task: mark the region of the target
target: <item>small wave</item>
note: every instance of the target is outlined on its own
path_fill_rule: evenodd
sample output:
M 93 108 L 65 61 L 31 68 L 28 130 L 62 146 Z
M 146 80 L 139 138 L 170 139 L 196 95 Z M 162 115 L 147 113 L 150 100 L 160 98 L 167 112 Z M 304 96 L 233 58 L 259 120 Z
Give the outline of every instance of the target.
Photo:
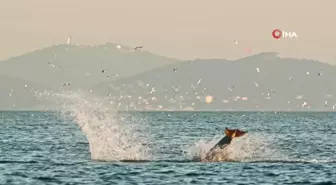
M 83 164 L 88 163 L 85 161 L 83 162 L 78 162 L 64 163 L 52 163 L 53 166 L 71 166 Z
M 215 162 L 209 162 L 211 163 L 270 163 L 274 164 L 281 163 L 287 163 L 306 164 L 315 164 L 313 163 L 321 164 L 319 163 L 328 164 L 332 164 L 336 163 L 336 160 L 259 160 L 243 161 L 229 160 L 231 161 Z M 100 160 L 96 162 L 112 162 L 131 163 L 208 163 L 208 162 L 204 162 L 197 160 L 193 160 L 184 159 L 180 160 L 126 160 L 110 161 L 106 161 Z
M 62 182 L 57 179 L 53 177 L 33 177 L 33 179 L 39 180 L 45 182 L 50 182 L 48 183 L 53 182 L 60 183 Z
M 36 161 L 17 161 L 5 160 L 1 160 L 0 163 L 1 164 L 15 163 L 18 164 L 30 164 L 39 163 Z
M 193 163 L 198 161 L 188 160 L 183 159 L 181 160 L 130 160 L 126 159 L 124 160 L 107 161 L 105 160 L 97 160 L 97 162 L 113 162 L 130 163 Z
M 284 160 L 278 159 L 280 160 L 258 160 L 252 161 L 254 160 L 248 161 L 243 161 L 241 162 L 254 163 L 295 163 L 314 164 L 314 163 L 321 164 L 332 164 L 336 163 L 336 160 Z

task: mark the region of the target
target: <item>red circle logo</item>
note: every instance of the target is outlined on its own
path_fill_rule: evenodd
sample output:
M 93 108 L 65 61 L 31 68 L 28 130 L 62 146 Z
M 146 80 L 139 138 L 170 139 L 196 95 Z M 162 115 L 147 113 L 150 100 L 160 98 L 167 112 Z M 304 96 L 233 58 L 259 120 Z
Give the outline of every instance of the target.
M 282 33 L 280 29 L 275 29 L 272 31 L 272 35 L 274 37 L 272 38 L 279 39 L 282 37 Z

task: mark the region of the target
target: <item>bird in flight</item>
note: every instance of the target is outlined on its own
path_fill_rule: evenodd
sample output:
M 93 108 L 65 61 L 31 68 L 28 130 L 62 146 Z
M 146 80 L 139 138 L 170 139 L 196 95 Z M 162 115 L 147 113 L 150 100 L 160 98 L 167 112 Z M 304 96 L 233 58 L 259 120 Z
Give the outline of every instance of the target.
M 107 69 L 103 69 L 102 72 L 103 73 L 107 72 L 108 70 Z
M 51 67 L 56 68 L 56 67 L 59 68 L 60 68 L 60 67 L 56 65 L 51 63 L 52 62 L 48 62 L 48 63 Z
M 145 46 L 138 46 L 134 48 L 135 51 L 140 49 L 144 47 Z
M 68 86 L 70 86 L 70 84 L 71 83 L 67 82 L 63 84 L 63 87 Z

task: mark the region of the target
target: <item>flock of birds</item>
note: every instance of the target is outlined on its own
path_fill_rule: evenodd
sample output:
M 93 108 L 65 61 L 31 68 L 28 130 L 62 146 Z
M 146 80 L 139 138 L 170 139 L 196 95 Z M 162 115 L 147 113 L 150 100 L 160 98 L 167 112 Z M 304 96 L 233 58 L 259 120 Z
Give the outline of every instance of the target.
M 50 62 L 52 61 L 48 61 L 48 64 L 53 68 L 61 68 L 61 67 L 52 63 Z M 135 46 L 137 47 L 133 48 L 133 51 L 136 51 L 141 49 L 145 46 Z M 69 82 L 65 82 L 63 85 L 63 87 L 67 86 L 71 86 L 71 83 Z M 109 70 L 107 69 L 102 69 L 101 72 L 103 73 L 105 73 Z M 117 45 L 116 48 L 121 49 L 122 47 L 121 45 Z M 71 42 L 71 40 L 69 37 L 68 39 L 68 44 L 72 43 Z M 120 75 L 118 74 L 112 74 L 116 77 L 117 77 Z M 111 76 L 106 76 L 108 80 L 109 78 L 110 80 Z M 56 53 L 54 53 L 54 54 L 56 58 Z
M 210 95 L 206 95 L 206 88 L 202 88 L 203 92 L 202 93 L 194 92 L 194 94 L 198 100 L 204 102 L 208 104 L 212 103 L 215 99 L 215 97 Z M 143 103 L 149 106 L 145 108 L 153 108 L 149 100 L 141 96 L 137 97 L 138 102 L 133 102 L 125 107 L 133 107 L 135 110 L 136 108 L 135 104 L 139 104 Z M 230 99 L 225 99 L 221 101 L 224 103 L 228 103 L 231 101 L 239 101 L 237 100 L 245 101 L 249 99 L 248 97 L 235 96 Z M 120 107 L 122 103 L 121 100 L 125 98 L 125 97 L 130 99 L 133 96 L 129 95 L 120 95 L 119 98 L 114 98 L 118 103 L 118 107 Z M 265 99 L 271 99 L 271 93 L 275 93 L 275 89 L 269 89 L 267 93 L 261 93 L 262 96 L 266 95 Z M 177 103 L 178 101 L 173 98 L 169 98 L 167 95 L 163 97 L 169 102 Z M 155 86 L 152 86 L 148 92 L 148 94 L 153 94 L 156 90 Z M 234 85 L 229 85 L 228 88 L 229 91 L 234 91 L 237 87 Z M 310 105 L 305 101 L 299 106 L 310 108 Z M 62 68 L 54 64 L 49 61 L 48 64 L 53 68 Z M 133 47 L 133 51 L 137 51 L 143 48 L 145 46 L 138 46 L 134 48 Z M 195 85 L 192 85 L 194 90 L 202 81 L 200 78 Z M 177 88 L 172 86 L 171 88 L 173 92 L 177 93 L 180 90 Z M 152 102 L 158 101 L 158 98 L 154 96 L 150 97 Z M 71 82 L 65 82 L 62 87 L 71 86 Z M 191 109 L 197 103 L 193 102 L 186 109 Z M 102 69 L 101 72 L 103 74 L 107 74 L 109 70 L 107 69 Z M 303 99 L 304 95 L 297 95 L 296 98 L 297 100 Z M 157 108 L 162 110 L 165 107 L 162 105 L 157 105 L 156 109 Z M 257 73 L 261 73 L 260 68 L 255 68 Z M 173 68 L 172 71 L 177 72 L 179 68 Z M 320 76 L 322 75 L 322 68 L 317 75 Z M 254 81 L 254 85 L 258 88 L 259 84 Z M 117 45 L 116 48 L 121 49 L 122 47 L 121 45 Z M 185 98 L 181 95 L 179 98 L 183 101 Z M 109 80 L 112 74 L 110 74 L 106 76 Z M 329 102 L 325 101 L 325 106 L 328 107 L 328 103 Z M 13 88 L 9 94 L 12 97 Z M 336 108 L 336 104 L 331 107 L 334 109 Z M 113 74 L 113 76 L 118 77 L 118 74 Z M 306 75 L 310 75 L 310 73 L 306 71 Z M 151 85 L 147 84 L 145 85 L 147 88 Z M 111 92 L 107 96 L 112 97 Z M 184 108 L 181 104 L 178 108 Z M 292 77 L 289 77 L 288 80 L 292 80 Z M 239 41 L 234 41 L 236 45 Z M 93 90 L 89 90 L 89 92 L 93 93 Z M 188 91 L 184 93 L 188 96 Z M 259 108 L 258 104 L 254 107 Z M 26 90 L 27 89 L 28 85 L 25 85 Z M 114 101 L 111 101 L 111 104 L 114 104 Z M 203 98 L 199 95 L 202 94 Z M 188 63 L 192 63 L 189 60 Z M 291 103 L 289 100 L 287 103 Z M 123 85 L 126 86 L 126 84 Z M 15 105 L 12 106 L 15 107 Z M 55 56 L 56 58 L 56 53 Z

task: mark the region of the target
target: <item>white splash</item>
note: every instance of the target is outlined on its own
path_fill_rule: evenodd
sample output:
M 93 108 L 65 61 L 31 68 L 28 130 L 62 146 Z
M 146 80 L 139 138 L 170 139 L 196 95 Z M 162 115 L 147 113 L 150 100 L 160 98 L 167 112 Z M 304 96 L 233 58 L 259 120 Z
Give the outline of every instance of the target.
M 253 135 L 249 134 L 249 135 L 242 137 L 233 139 L 230 145 L 225 148 L 219 155 L 225 155 L 228 160 L 249 162 L 247 161 L 260 161 L 269 160 L 284 159 L 284 156 L 274 148 L 272 146 L 272 140 L 266 136 L 260 135 Z M 185 151 L 186 156 L 191 159 L 197 158 L 202 160 L 205 156 L 208 151 L 219 141 L 222 136 L 216 136 L 210 141 L 201 140 L 197 142 L 193 145 L 188 147 L 187 151 Z
M 284 157 L 277 149 L 273 147 L 273 144 L 272 139 L 266 136 L 262 135 L 248 135 L 243 137 L 237 138 L 232 140 L 231 144 L 227 147 L 227 152 L 230 159 L 236 161 L 258 161 L 269 160 L 284 159 Z
M 78 124 L 88 140 L 90 148 L 91 158 L 95 160 L 113 161 L 118 160 L 150 160 L 150 152 L 148 145 L 147 135 L 140 135 L 140 132 L 145 133 L 146 124 L 141 123 L 141 118 L 132 119 L 131 123 L 119 119 L 119 115 L 115 109 L 111 108 L 111 104 L 108 100 L 105 105 L 104 100 L 87 93 L 81 92 L 50 93 L 46 92 L 41 94 L 43 96 L 47 96 L 51 99 L 60 101 L 62 104 L 61 112 L 63 116 L 70 114 L 74 121 Z
M 187 158 L 192 159 L 196 158 L 203 159 L 208 151 L 222 138 L 218 136 L 215 136 L 211 141 L 201 140 L 200 140 L 193 144 L 188 146 L 186 151 L 184 151 L 185 154 Z

